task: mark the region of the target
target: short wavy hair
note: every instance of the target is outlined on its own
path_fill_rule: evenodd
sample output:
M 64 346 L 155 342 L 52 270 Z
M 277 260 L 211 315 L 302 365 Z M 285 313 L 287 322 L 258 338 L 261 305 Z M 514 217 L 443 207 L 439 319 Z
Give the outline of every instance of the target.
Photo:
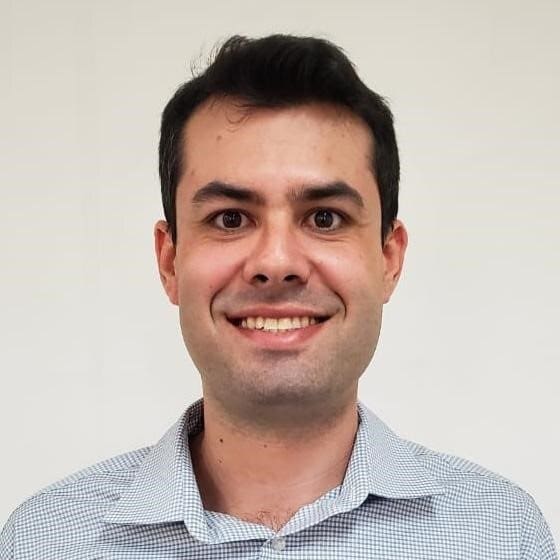
M 220 47 L 206 69 L 179 87 L 164 109 L 162 116 L 159 149 L 159 169 L 163 207 L 173 242 L 177 239 L 175 194 L 183 170 L 184 125 L 196 109 L 211 97 L 232 97 L 241 99 L 245 108 L 280 108 L 315 102 L 325 102 L 345 107 L 365 122 L 373 135 L 372 171 L 378 185 L 381 208 L 381 238 L 383 243 L 391 230 L 398 211 L 398 197 L 400 166 L 392 114 L 385 100 L 362 82 L 352 63 L 339 47 L 325 39 L 277 34 L 255 39 L 233 35 Z

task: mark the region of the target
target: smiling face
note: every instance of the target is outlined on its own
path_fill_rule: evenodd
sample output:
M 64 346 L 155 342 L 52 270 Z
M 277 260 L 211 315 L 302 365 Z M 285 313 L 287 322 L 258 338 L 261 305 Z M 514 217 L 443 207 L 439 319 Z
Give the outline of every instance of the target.
M 185 125 L 184 169 L 176 194 L 177 242 L 174 247 L 165 222 L 156 223 L 155 234 L 160 277 L 171 302 L 179 306 L 181 327 L 186 346 L 202 377 L 204 398 L 213 401 L 229 414 L 265 422 L 276 416 L 301 421 L 302 416 L 325 415 L 355 400 L 358 380 L 372 358 L 378 340 L 383 304 L 388 301 L 400 274 L 407 240 L 405 228 L 397 220 L 384 245 L 381 241 L 381 211 L 377 185 L 371 169 L 372 138 L 366 124 L 346 110 L 327 104 L 309 104 L 289 108 L 240 110 L 230 101 L 214 100 L 201 105 Z

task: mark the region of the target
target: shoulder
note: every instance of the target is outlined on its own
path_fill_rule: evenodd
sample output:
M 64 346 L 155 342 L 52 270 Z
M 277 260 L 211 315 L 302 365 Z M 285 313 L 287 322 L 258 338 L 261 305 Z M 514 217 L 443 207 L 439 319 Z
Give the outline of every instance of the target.
M 521 558 L 557 559 L 552 535 L 540 508 L 530 494 L 513 481 L 474 462 L 457 456 L 432 450 L 420 444 L 406 440 L 401 440 L 430 474 L 444 486 L 447 492 L 441 497 L 445 509 L 450 517 L 456 516 L 466 522 L 469 518 L 476 517 L 485 524 L 487 530 L 504 530 L 511 536 L 515 534 L 520 546 Z
M 132 481 L 139 467 L 152 447 L 146 447 L 107 459 L 70 475 L 44 488 L 23 502 L 11 515 L 0 536 L 0 558 L 16 558 L 14 550 L 25 546 L 25 542 L 61 541 L 67 538 L 76 538 L 76 532 L 95 535 L 99 523 L 107 508 L 117 500 Z
M 446 496 L 467 501 L 473 500 L 480 501 L 483 497 L 496 499 L 504 504 L 509 504 L 515 508 L 522 509 L 533 503 L 533 498 L 522 488 L 511 480 L 474 462 L 461 457 L 430 449 L 418 443 L 407 440 L 401 440 L 406 447 L 410 450 L 417 460 L 428 472 L 433 477 L 446 488 Z
M 42 489 L 22 504 L 23 508 L 32 508 L 35 503 L 42 503 L 67 498 L 78 499 L 84 503 L 90 502 L 95 503 L 109 503 L 119 498 L 122 491 L 132 480 L 138 468 L 152 447 L 146 447 L 107 459 L 76 472 Z
M 430 449 L 418 443 L 409 440 L 401 439 L 402 443 L 406 446 L 429 473 L 449 488 L 457 488 L 463 486 L 469 486 L 473 492 L 481 492 L 500 489 L 506 492 L 511 492 L 515 495 L 520 494 L 526 494 L 521 488 L 509 479 L 474 462 L 461 457 Z
M 108 489 L 112 488 L 117 489 L 133 477 L 141 463 L 153 447 L 149 446 L 118 455 L 102 461 L 69 475 L 62 479 L 51 484 L 35 494 L 31 499 L 41 496 L 78 492 L 88 494 L 93 491 L 96 496 L 96 491 L 104 488 Z

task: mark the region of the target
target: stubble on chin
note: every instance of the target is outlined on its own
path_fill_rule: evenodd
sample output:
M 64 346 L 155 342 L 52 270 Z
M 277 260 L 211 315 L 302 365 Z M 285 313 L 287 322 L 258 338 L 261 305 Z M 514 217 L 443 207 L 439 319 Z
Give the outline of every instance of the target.
M 296 366 L 288 360 L 276 361 L 274 367 L 251 370 L 246 368 L 232 372 L 220 371 L 220 375 L 201 374 L 205 400 L 210 400 L 225 418 L 242 429 L 260 432 L 264 434 L 271 433 L 294 439 L 305 437 L 306 432 L 317 433 L 317 429 L 324 429 L 335 423 L 348 407 L 355 404 L 357 397 L 357 379 L 346 379 L 343 383 L 341 378 L 329 371 L 329 365 L 323 364 L 310 369 L 303 368 L 301 362 Z

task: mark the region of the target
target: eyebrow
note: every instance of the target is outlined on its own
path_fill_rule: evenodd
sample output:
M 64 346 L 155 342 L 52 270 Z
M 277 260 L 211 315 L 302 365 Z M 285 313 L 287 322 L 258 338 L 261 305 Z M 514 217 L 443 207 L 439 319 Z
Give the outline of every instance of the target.
M 318 185 L 305 185 L 296 189 L 292 189 L 288 194 L 287 198 L 292 202 L 314 202 L 328 198 L 344 198 L 349 200 L 362 208 L 364 207 L 364 202 L 362 197 L 358 191 L 343 181 L 336 181 Z M 192 199 L 192 204 L 200 204 L 213 200 L 226 198 L 242 202 L 248 202 L 260 206 L 265 206 L 265 198 L 259 193 L 252 189 L 220 181 L 211 181 L 196 192 Z
M 211 181 L 195 193 L 192 199 L 192 204 L 199 204 L 217 199 L 222 199 L 224 198 L 236 200 L 242 202 L 250 202 L 257 205 L 264 205 L 266 200 L 258 193 L 251 189 L 219 181 Z
M 302 201 L 307 202 L 312 202 L 321 200 L 327 198 L 334 198 L 332 197 L 347 199 L 354 203 L 358 206 L 364 208 L 364 202 L 362 197 L 358 191 L 343 181 L 335 181 L 329 183 L 318 185 L 313 185 L 303 186 L 298 189 L 293 190 L 289 193 L 288 197 L 291 201 L 298 202 Z

